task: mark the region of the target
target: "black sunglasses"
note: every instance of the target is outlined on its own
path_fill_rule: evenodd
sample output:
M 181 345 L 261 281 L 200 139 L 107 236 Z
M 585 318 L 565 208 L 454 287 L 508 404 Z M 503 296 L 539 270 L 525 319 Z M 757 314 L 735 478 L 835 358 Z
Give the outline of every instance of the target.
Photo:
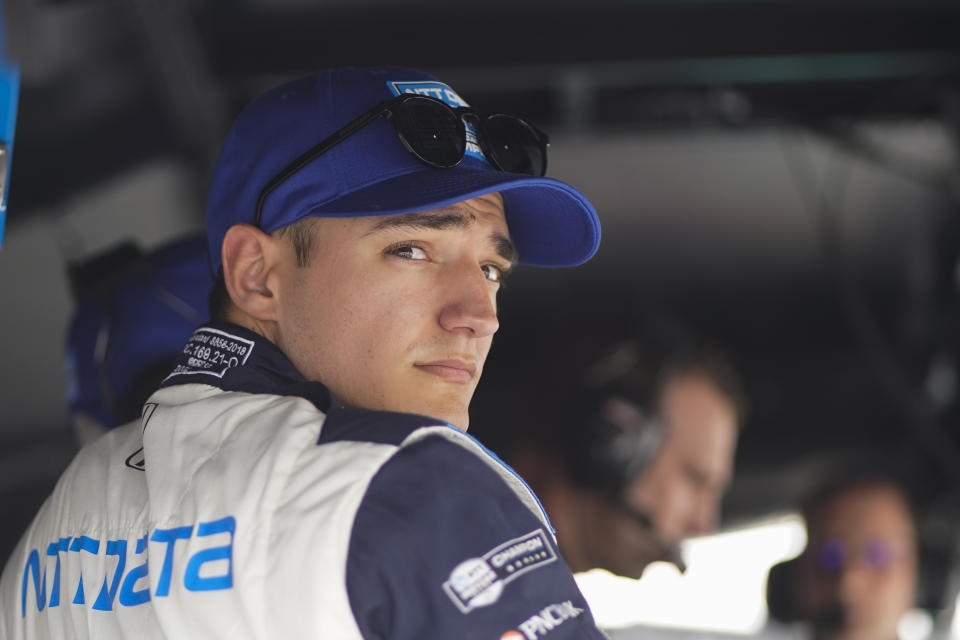
M 284 168 L 261 190 L 256 203 L 255 225 L 260 228 L 263 203 L 273 190 L 308 164 L 353 134 L 380 117 L 390 118 L 404 147 L 423 163 L 436 168 L 452 168 L 462 160 L 467 149 L 465 117 L 470 119 L 477 132 L 477 143 L 487 160 L 498 170 L 542 177 L 546 173 L 548 136 L 523 118 L 505 114 L 481 115 L 469 107 L 452 107 L 438 99 L 417 94 L 404 94 L 380 103 L 305 152 Z

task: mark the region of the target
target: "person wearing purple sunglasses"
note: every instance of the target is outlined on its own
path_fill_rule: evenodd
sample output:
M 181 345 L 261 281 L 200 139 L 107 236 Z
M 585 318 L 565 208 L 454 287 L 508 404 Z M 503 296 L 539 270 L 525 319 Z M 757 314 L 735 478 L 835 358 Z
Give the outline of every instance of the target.
M 835 484 L 817 493 L 803 510 L 809 538 L 807 548 L 797 561 L 794 576 L 794 595 L 798 613 L 811 624 L 816 640 L 896 640 L 899 620 L 915 605 L 918 571 L 917 528 L 910 499 L 905 489 L 892 480 L 880 477 L 864 477 Z

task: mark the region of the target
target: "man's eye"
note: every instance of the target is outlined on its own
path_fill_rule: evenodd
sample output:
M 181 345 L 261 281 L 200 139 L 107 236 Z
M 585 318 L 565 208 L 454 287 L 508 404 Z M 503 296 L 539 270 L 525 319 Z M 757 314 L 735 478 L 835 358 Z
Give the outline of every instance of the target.
M 504 280 L 507 274 L 505 270 L 493 264 L 482 265 L 482 269 L 486 278 L 492 282 L 503 283 Z
M 424 250 L 417 246 L 413 245 L 396 245 L 388 249 L 388 253 L 403 258 L 411 260 L 426 260 L 427 256 Z

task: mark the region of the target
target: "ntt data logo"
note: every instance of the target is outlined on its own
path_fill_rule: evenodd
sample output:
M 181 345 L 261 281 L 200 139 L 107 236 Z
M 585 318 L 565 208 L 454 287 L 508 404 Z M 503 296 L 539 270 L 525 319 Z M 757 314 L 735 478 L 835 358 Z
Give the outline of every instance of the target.
M 562 603 L 549 605 L 536 614 L 532 616 L 519 625 L 518 630 L 512 630 L 504 633 L 499 640 L 535 640 L 544 636 L 567 621 L 582 615 L 583 610 L 573 605 L 571 600 Z

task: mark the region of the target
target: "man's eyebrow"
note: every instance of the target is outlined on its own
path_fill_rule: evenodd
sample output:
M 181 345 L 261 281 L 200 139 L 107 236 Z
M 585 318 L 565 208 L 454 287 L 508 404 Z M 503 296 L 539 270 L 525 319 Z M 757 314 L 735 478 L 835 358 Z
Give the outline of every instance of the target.
M 497 232 L 492 232 L 490 239 L 497 253 L 504 259 L 510 262 L 511 265 L 515 265 L 518 260 L 518 252 L 513 243 L 507 236 Z
M 458 213 L 430 214 L 419 213 L 407 213 L 387 217 L 377 222 L 364 236 L 384 230 L 400 229 L 405 228 L 440 230 L 452 228 L 463 228 L 469 225 L 470 221 L 465 215 Z
M 448 213 L 414 213 L 402 214 L 386 217 L 375 224 L 363 235 L 370 235 L 384 230 L 403 229 L 418 229 L 441 230 L 453 228 L 464 228 L 468 226 L 475 220 L 474 216 L 456 212 Z M 512 264 L 516 263 L 518 259 L 518 253 L 512 241 L 505 235 L 495 231 L 490 234 L 489 239 L 497 254 Z

